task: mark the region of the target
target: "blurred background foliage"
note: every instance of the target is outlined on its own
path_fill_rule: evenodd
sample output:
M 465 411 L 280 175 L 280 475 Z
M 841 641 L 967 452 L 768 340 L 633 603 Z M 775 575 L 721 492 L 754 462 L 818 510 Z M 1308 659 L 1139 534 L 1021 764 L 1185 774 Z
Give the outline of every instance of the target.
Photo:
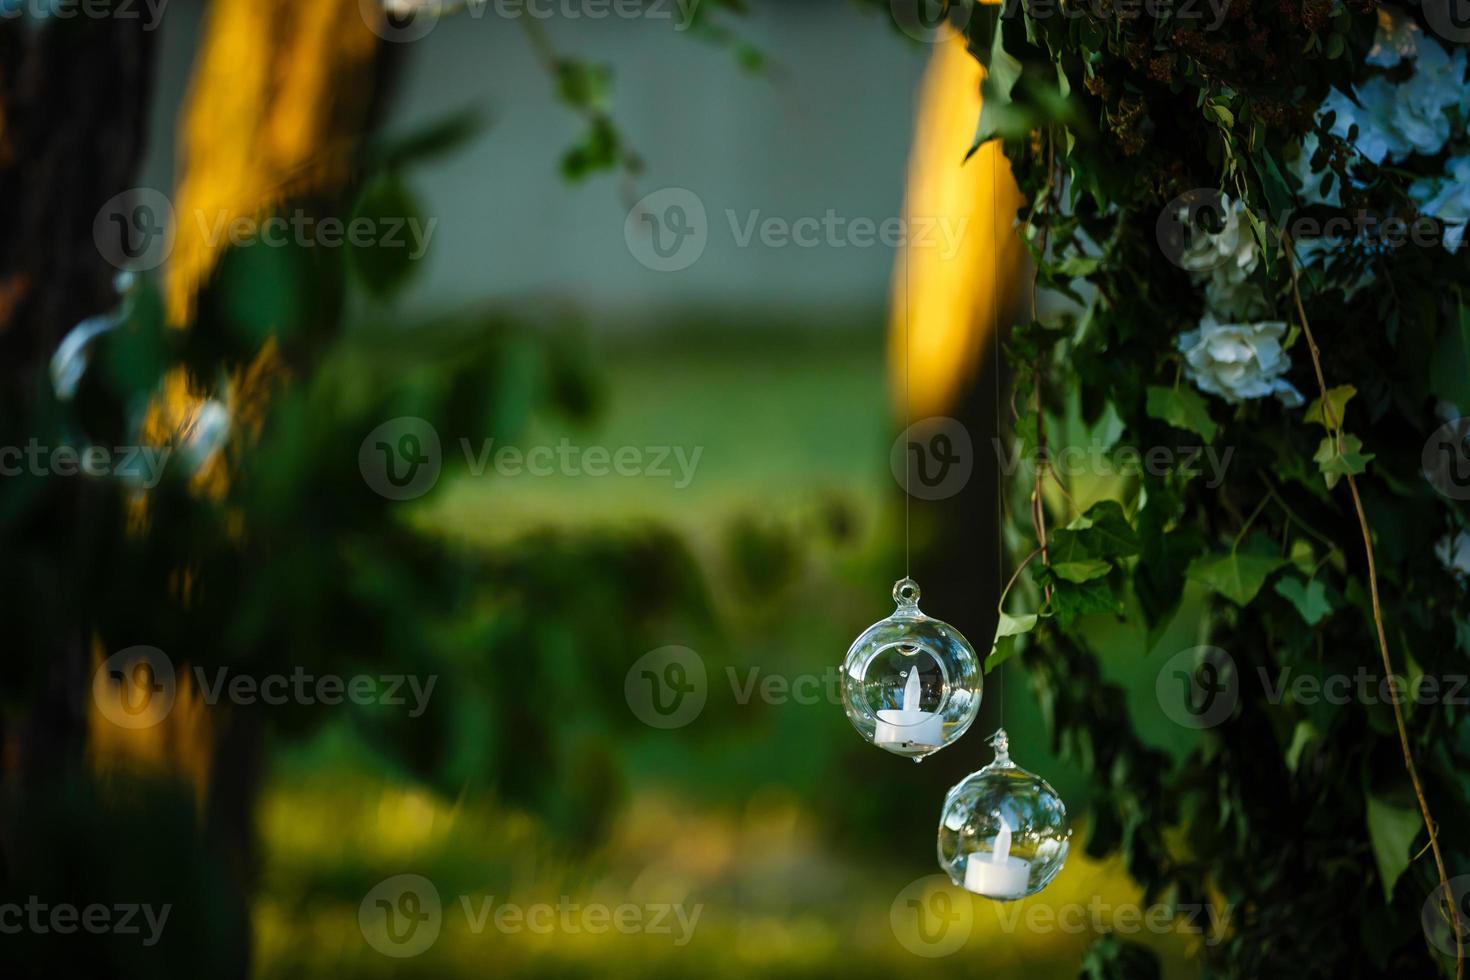
M 796 304 L 752 318 L 709 303 L 658 316 L 633 333 L 601 330 L 600 311 L 572 301 L 532 305 L 491 295 L 443 313 L 404 312 L 424 266 L 399 248 L 217 247 L 185 220 L 163 270 L 118 278 L 92 245 L 92 219 L 104 200 L 135 183 L 149 121 L 118 106 L 146 104 L 154 40 L 123 20 L 0 23 L 6 176 L 34 188 L 39 211 L 6 206 L 1 446 L 168 446 L 177 454 L 158 484 L 24 474 L 0 480 L 0 586 L 7 626 L 0 809 L 0 901 L 171 903 L 171 919 L 155 948 L 123 935 L 0 936 L 6 975 L 29 976 L 813 976 L 1109 976 L 1110 963 L 1142 954 L 1096 930 L 1029 930 L 975 898 L 973 935 L 954 955 L 929 959 L 906 950 L 889 916 L 908 883 L 934 873 L 934 824 L 945 788 L 990 758 L 981 740 L 1004 716 L 1018 761 L 1051 777 L 1080 823 L 1089 820 L 1086 774 L 1051 755 L 1041 714 L 1013 664 L 990 677 L 984 716 L 960 745 L 919 767 L 864 746 L 835 703 L 741 703 L 736 686 L 757 675 L 832 677 L 851 636 L 888 611 L 888 588 L 902 566 L 902 496 L 888 469 L 896 350 L 884 297 L 821 317 Z M 447 99 L 437 121 L 390 129 L 383 119 L 409 54 L 372 38 L 354 1 L 216 0 L 208 6 L 179 128 L 172 198 L 178 214 L 433 217 L 420 178 L 496 128 Z M 915 267 L 936 303 L 913 322 L 927 411 L 951 411 L 977 432 L 978 473 L 958 498 L 914 507 L 914 564 L 928 607 L 984 645 L 1000 580 L 988 446 L 995 390 L 980 376 L 990 318 L 1014 299 L 1015 253 L 987 277 Z M 659 935 L 472 934 L 457 911 L 459 894 L 519 902 L 678 902 L 704 910 L 687 947 Z M 979 105 L 952 79 L 973 66 L 955 46 L 937 53 L 908 187 L 950 212 L 994 220 L 992 202 L 1010 192 L 985 158 L 948 170 L 944 151 Z M 646 479 L 472 475 L 458 439 L 506 444 L 700 447 L 698 477 L 685 489 Z M 437 680 L 422 716 L 383 706 L 208 706 L 192 669 L 235 674 L 410 674 Z M 560 96 L 593 135 L 545 166 L 593 184 L 613 200 L 641 167 L 609 130 L 607 77 L 532 38 Z M 446 899 L 444 935 L 420 958 L 394 961 L 370 948 L 357 924 L 359 902 L 378 881 L 401 872 L 427 875 Z M 358 446 L 378 424 L 404 415 L 427 419 L 443 437 L 445 469 L 433 493 L 405 504 L 375 494 L 359 471 Z M 624 675 L 640 654 L 669 643 L 697 649 L 711 680 L 705 711 L 688 727 L 664 732 L 642 725 L 624 700 Z M 109 654 L 140 643 L 166 651 L 180 677 L 174 710 L 153 729 L 119 730 L 92 703 L 92 674 Z M 1136 708 L 1138 733 L 1167 757 L 1190 743 L 1157 711 L 1146 642 L 1099 625 L 1106 674 L 1082 679 Z M 1142 895 L 1114 859 L 1077 853 L 1037 905 L 1139 902 Z M 80 352 L 74 393 L 52 383 L 51 355 L 76 324 L 100 315 L 110 326 Z M 1187 976 L 1202 937 L 1169 933 L 1128 937 L 1162 954 L 1164 976 Z M 696 35 L 729 48 L 745 72 L 764 60 L 713 4 Z M 881 18 L 846 12 L 843 31 L 881 37 L 916 65 L 929 59 Z M 63 77 L 86 60 L 107 99 L 35 80 Z

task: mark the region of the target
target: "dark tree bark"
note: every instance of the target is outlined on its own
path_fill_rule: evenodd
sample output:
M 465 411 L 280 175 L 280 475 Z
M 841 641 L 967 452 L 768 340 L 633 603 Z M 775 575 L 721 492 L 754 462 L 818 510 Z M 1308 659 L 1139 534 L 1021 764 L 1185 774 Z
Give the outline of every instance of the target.
M 7 439 L 25 440 L 37 431 L 48 396 L 48 362 L 62 337 L 76 323 L 116 305 L 113 282 L 118 270 L 100 253 L 93 236 L 94 219 L 106 201 L 134 185 L 144 146 L 152 75 L 154 38 L 139 19 L 77 17 L 43 22 L 20 17 L 0 21 L 0 224 L 0 416 Z M 41 775 L 77 763 L 85 742 L 85 693 L 89 683 L 89 634 L 80 600 L 87 563 L 71 564 L 87 547 L 88 531 L 98 520 L 96 488 L 81 480 L 50 480 L 40 503 L 18 515 L 10 509 L 0 521 L 22 518 L 23 526 L 10 528 L 9 541 L 34 544 L 5 557 L 8 562 L 39 554 L 50 559 L 12 572 L 32 580 L 31 595 L 46 590 L 64 607 L 71 596 L 70 613 L 43 632 L 20 631 L 21 643 L 43 642 L 43 648 L 14 651 L 8 656 L 44 665 L 40 677 L 9 661 L 5 667 L 30 683 L 29 704 L 21 729 L 3 734 L 5 775 Z M 36 623 L 44 610 L 15 610 L 21 620 Z

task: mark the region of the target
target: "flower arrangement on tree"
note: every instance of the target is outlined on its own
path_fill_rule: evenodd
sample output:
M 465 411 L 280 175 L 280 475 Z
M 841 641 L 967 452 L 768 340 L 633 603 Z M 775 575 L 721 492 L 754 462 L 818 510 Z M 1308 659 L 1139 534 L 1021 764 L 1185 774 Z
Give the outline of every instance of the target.
M 971 50 L 988 71 L 976 144 L 1001 139 L 1025 198 L 1017 221 L 1035 263 L 1036 284 L 1064 301 L 1009 333 L 1014 438 L 1035 465 L 1015 487 L 1010 544 L 1029 572 L 1003 609 L 1006 633 L 989 665 L 1017 655 L 1033 680 L 1060 747 L 1081 759 L 1100 785 L 1085 847 L 1094 855 L 1116 851 L 1153 898 L 1212 902 L 1233 912 L 1224 940 L 1204 952 L 1212 976 L 1463 975 L 1470 850 L 1470 714 L 1459 700 L 1423 696 L 1425 680 L 1463 676 L 1469 667 L 1470 460 L 1460 408 L 1470 409 L 1470 317 L 1462 236 L 1470 214 L 1470 100 L 1466 49 L 1438 10 L 1346 0 L 1232 2 L 1216 22 L 1188 18 L 1183 7 L 977 5 L 964 27 Z M 1239 691 L 1227 712 L 1178 763 L 1143 742 L 1090 640 L 1100 616 L 1123 619 L 1149 655 L 1183 606 L 1201 617 L 1195 685 Z M 1082 509 L 1046 457 L 1074 416 L 1132 446 L 1173 445 L 1186 436 L 1236 453 L 1218 487 L 1184 471 L 1141 475 L 1106 499 Z M 1326 677 L 1364 671 L 1396 680 L 1391 698 L 1302 704 L 1268 682 L 1288 671 Z M 1145 950 L 1106 940 L 1088 957 L 1089 976 L 1156 976 Z

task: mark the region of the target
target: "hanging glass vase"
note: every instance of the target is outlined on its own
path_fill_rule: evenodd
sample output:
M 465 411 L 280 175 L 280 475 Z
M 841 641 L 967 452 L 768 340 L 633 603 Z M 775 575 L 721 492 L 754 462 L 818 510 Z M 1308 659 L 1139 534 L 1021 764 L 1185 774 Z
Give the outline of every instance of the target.
M 897 607 L 893 614 L 867 628 L 848 649 L 843 666 L 843 701 L 849 720 L 863 737 L 882 749 L 917 761 L 960 738 L 978 714 L 983 686 L 980 660 L 972 646 L 954 627 L 925 615 L 919 608 L 920 588 L 911 578 L 896 582 L 892 594 Z
M 946 795 L 938 833 L 938 855 L 940 864 L 955 884 L 983 896 L 1007 902 L 1032 895 L 1046 887 L 1061 870 L 1068 852 L 1071 832 L 1063 802 L 1045 780 L 1015 765 L 1009 757 L 1007 736 L 1002 728 L 990 739 L 996 754 L 993 762 L 962 780 Z

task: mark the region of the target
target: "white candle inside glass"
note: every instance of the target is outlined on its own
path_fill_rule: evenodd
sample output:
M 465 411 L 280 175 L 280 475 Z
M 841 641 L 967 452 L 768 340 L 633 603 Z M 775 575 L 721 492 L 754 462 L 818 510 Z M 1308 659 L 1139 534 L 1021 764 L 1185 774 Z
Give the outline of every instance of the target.
M 1030 862 L 1022 858 L 1009 856 L 1012 840 L 1012 831 L 1003 818 L 992 852 L 987 856 L 980 852 L 971 853 L 967 860 L 964 886 L 967 890 L 987 897 L 1001 899 L 1012 899 L 1021 897 L 1027 890 L 1030 874 Z
M 880 745 L 915 744 L 930 746 L 937 746 L 943 743 L 943 719 L 939 713 L 920 710 L 922 690 L 917 666 L 910 668 L 905 685 L 901 709 L 881 709 L 877 711 L 877 722 L 873 743 Z

